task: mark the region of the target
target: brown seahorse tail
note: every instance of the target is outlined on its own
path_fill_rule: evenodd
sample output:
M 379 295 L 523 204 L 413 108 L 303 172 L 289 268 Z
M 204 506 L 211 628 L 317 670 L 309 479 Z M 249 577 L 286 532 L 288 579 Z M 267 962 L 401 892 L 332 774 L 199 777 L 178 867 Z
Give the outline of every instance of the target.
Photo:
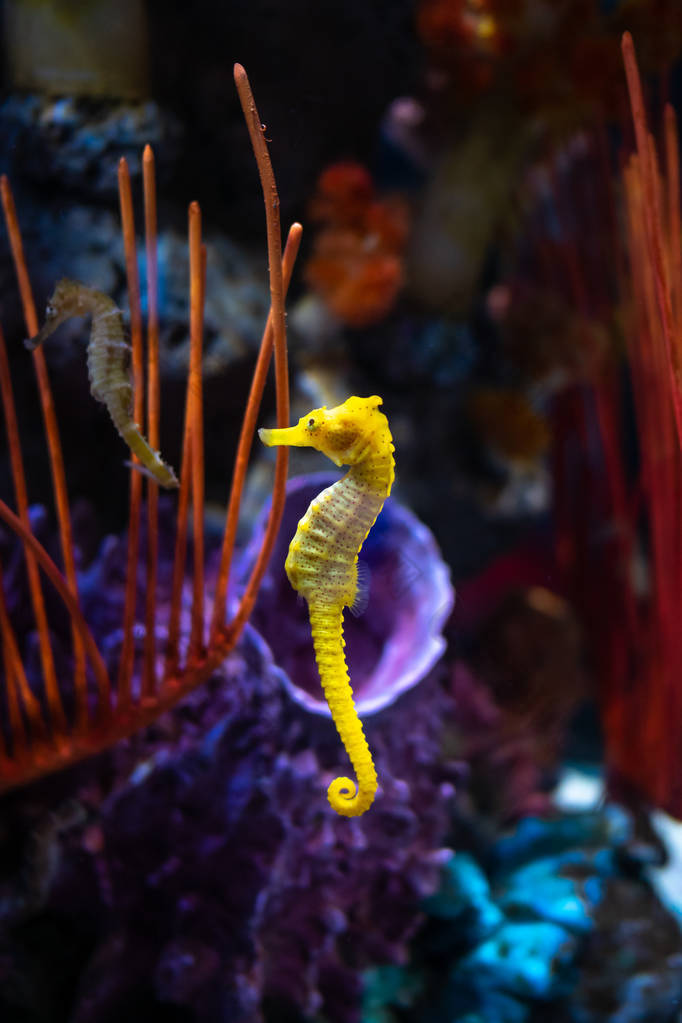
M 127 409 L 123 407 L 125 399 L 120 403 L 110 398 L 107 403 L 107 407 L 113 422 L 121 436 L 132 452 L 149 471 L 153 479 L 162 486 L 169 489 L 178 487 L 178 480 L 172 468 L 160 458 L 159 454 L 153 450 L 132 419 Z

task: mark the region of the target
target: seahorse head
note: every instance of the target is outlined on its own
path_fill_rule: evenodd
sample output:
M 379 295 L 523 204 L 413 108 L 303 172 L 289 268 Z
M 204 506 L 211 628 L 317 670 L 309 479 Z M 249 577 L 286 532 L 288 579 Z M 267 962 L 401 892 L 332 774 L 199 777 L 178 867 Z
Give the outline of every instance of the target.
M 325 406 L 313 410 L 301 417 L 297 425 L 283 429 L 259 429 L 259 437 L 268 446 L 278 445 L 312 447 L 322 452 L 338 466 L 355 464 L 365 455 L 369 440 L 385 418 L 378 410 L 383 400 L 376 395 L 366 398 L 352 396 L 339 406 L 328 410 Z
M 57 283 L 52 296 L 49 300 L 46 309 L 44 325 L 38 334 L 34 337 L 25 341 L 25 345 L 29 350 L 33 350 L 55 331 L 60 324 L 73 317 L 84 315 L 92 311 L 91 304 L 92 289 L 70 279 L 64 278 Z

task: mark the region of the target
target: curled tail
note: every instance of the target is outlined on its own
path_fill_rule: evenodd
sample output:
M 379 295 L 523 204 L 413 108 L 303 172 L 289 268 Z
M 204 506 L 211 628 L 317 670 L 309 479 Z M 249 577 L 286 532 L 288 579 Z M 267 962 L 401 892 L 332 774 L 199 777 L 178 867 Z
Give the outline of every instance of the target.
M 350 759 L 357 778 L 357 784 L 351 778 L 341 777 L 334 779 L 328 789 L 328 799 L 333 809 L 341 815 L 350 817 L 362 815 L 372 805 L 377 787 L 377 777 L 372 758 L 354 703 L 344 652 L 342 608 L 332 608 L 311 603 L 309 608 L 315 654 L 321 681 L 337 730 Z

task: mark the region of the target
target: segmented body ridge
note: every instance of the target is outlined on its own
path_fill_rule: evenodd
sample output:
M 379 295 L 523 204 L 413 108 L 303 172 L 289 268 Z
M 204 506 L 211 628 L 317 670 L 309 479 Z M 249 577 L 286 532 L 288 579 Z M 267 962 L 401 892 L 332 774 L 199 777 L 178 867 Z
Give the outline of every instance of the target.
M 118 432 L 144 468 L 160 485 L 169 488 L 178 486 L 178 482 L 173 469 L 162 460 L 159 453 L 153 450 L 132 418 L 133 391 L 128 370 L 128 355 L 131 347 L 126 340 L 122 313 L 110 297 L 99 291 L 75 281 L 64 279 L 59 282 L 47 306 L 45 324 L 37 336 L 26 342 L 28 348 L 35 348 L 54 332 L 60 324 L 72 317 L 89 315 L 93 318 L 87 352 L 88 375 L 92 395 L 105 405 Z

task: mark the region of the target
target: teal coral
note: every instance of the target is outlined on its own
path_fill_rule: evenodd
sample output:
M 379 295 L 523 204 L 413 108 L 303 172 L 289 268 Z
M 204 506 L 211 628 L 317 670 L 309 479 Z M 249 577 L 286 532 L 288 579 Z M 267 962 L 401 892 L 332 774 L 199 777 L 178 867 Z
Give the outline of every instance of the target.
M 621 984 L 609 993 L 614 1003 L 620 1005 L 619 1021 L 663 1019 L 655 1008 L 669 1000 L 678 952 L 660 954 L 658 973 L 652 971 L 641 948 L 632 946 L 632 906 L 638 903 L 653 914 L 650 890 L 643 871 L 652 853 L 635 833 L 633 819 L 617 805 L 609 805 L 596 812 L 558 815 L 552 819 L 524 818 L 514 830 L 475 854 L 456 851 L 442 864 L 440 889 L 422 902 L 428 921 L 414 944 L 409 967 L 370 971 L 366 976 L 363 1023 L 526 1023 L 547 1018 L 568 1023 L 597 1023 L 606 985 Z M 608 941 L 628 948 L 627 982 L 621 978 L 618 965 L 604 964 L 599 950 Z M 654 933 L 668 930 L 660 918 L 646 943 L 655 943 Z M 591 975 L 585 975 L 592 951 Z M 662 906 L 655 911 L 666 917 Z

